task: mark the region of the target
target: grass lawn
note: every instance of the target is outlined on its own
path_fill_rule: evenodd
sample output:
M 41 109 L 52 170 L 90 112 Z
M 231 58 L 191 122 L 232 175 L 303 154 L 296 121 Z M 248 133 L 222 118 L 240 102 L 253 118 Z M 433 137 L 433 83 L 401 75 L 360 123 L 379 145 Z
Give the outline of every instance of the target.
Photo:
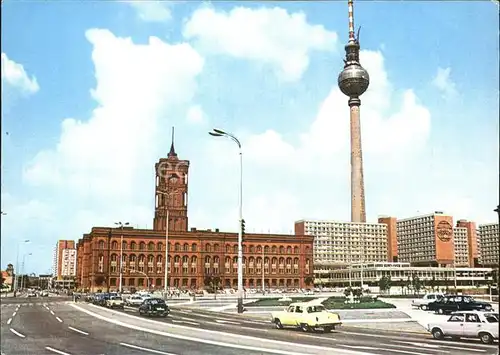
M 344 301 L 337 298 L 329 298 L 322 303 L 328 309 L 392 309 L 397 307 L 389 303 L 384 302 L 380 300 L 367 300 L 366 298 L 362 298 L 360 303 L 344 303 Z

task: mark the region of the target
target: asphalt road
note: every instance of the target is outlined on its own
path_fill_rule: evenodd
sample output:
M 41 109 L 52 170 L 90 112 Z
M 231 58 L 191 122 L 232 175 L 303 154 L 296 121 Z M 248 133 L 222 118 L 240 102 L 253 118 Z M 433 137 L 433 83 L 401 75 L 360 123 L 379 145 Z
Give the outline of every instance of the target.
M 202 310 L 173 308 L 171 316 L 165 319 L 137 317 L 135 310 L 115 311 L 82 303 L 72 304 L 60 300 L 48 302 L 26 299 L 22 304 L 1 304 L 1 353 L 6 355 L 37 354 L 84 355 L 162 354 L 169 355 L 194 354 L 248 355 L 261 354 L 317 354 L 430 355 L 496 354 L 498 345 L 487 346 L 474 341 L 435 341 L 427 334 L 397 334 L 344 326 L 332 333 L 305 333 L 291 329 L 277 330 L 266 320 L 234 314 L 217 314 Z

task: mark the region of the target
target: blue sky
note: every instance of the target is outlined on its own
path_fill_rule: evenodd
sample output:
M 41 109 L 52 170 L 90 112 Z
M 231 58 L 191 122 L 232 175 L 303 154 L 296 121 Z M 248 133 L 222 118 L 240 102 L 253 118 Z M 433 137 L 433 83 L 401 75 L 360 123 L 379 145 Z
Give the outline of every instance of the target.
M 176 148 L 180 158 L 190 159 L 189 217 L 191 227 L 237 230 L 237 152 L 230 142 L 211 140 L 206 131 L 218 126 L 238 135 L 243 142 L 245 165 L 245 216 L 248 231 L 290 232 L 294 220 L 304 218 L 349 219 L 348 105 L 336 85 L 347 35 L 347 4 L 343 2 L 240 3 L 222 2 L 17 2 L 6 0 L 3 4 L 2 73 L 2 212 L 2 264 L 15 263 L 17 241 L 29 238 L 33 242 L 23 246 L 19 254 L 32 253 L 26 264 L 27 271 L 46 273 L 51 267 L 53 245 L 59 239 L 77 239 L 95 225 L 110 225 L 119 219 L 140 227 L 152 226 L 154 199 L 154 162 L 169 151 L 171 125 L 176 127 Z M 362 62 L 372 78 L 361 107 L 368 220 L 374 221 L 381 214 L 403 217 L 440 210 L 482 223 L 495 221 L 492 209 L 498 204 L 498 6 L 489 1 L 461 2 L 362 2 L 355 2 L 355 25 L 361 25 Z

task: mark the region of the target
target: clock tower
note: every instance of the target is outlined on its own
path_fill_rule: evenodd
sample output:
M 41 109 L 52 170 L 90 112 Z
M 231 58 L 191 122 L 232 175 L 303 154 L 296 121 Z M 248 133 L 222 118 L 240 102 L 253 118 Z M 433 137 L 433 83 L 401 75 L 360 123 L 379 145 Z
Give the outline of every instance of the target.
M 153 226 L 154 230 L 158 230 L 165 231 L 167 223 L 167 214 L 168 218 L 169 231 L 175 231 L 180 232 L 188 230 L 188 218 L 187 214 L 188 196 L 188 180 L 189 160 L 179 160 L 174 147 L 174 128 L 172 128 L 172 142 L 167 158 L 161 158 L 155 165 L 155 214 Z

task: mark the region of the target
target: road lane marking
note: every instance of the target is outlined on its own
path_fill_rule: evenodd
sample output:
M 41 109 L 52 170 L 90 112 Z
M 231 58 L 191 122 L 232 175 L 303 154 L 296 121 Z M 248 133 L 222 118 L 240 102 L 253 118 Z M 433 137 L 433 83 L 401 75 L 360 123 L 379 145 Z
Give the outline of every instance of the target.
M 434 349 L 441 348 L 446 348 L 458 350 L 464 350 L 464 348 L 462 347 L 453 346 L 445 345 L 437 345 L 426 343 L 411 342 L 405 341 L 398 341 L 394 340 L 393 342 L 397 343 L 413 345 L 415 347 L 434 348 Z M 470 348 L 467 348 L 468 351 L 479 352 L 483 352 L 487 350 L 482 350 Z
M 195 322 L 190 321 L 178 320 L 172 320 L 173 323 L 180 323 L 189 324 L 197 326 L 201 325 L 200 324 Z
M 9 318 L 7 322 L 7 326 L 8 324 L 9 326 L 12 321 L 12 318 Z
M 248 345 L 244 345 L 236 343 L 230 343 L 190 336 L 175 334 L 131 324 L 96 313 L 71 303 L 70 306 L 82 312 L 101 320 L 131 329 L 141 331 L 166 337 L 222 347 L 229 348 L 247 350 L 269 354 L 292 355 L 304 355 L 304 352 L 295 352 L 269 348 L 257 347 Z M 236 338 L 249 340 L 257 343 L 268 343 L 274 345 L 285 345 L 289 346 L 290 342 L 271 339 L 265 339 L 252 336 L 203 329 L 197 328 L 196 331 L 209 334 L 215 334 L 229 338 Z M 193 330 L 193 327 L 179 325 L 175 325 L 143 318 L 124 313 L 106 310 L 101 307 L 90 305 L 95 308 L 113 314 L 135 319 L 145 323 L 152 323 L 158 325 L 167 325 L 174 328 L 189 330 Z M 332 351 L 330 347 L 305 344 L 293 344 L 297 349 L 310 349 L 319 350 L 323 352 L 327 352 Z M 336 355 L 378 355 L 367 351 L 361 353 L 353 350 L 342 349 L 342 351 L 337 351 Z
M 72 355 L 70 354 L 57 349 L 52 348 L 47 346 L 46 348 L 45 346 L 45 349 L 58 354 L 63 355 Z
M 175 355 L 177 354 L 169 353 L 157 350 L 146 348 L 130 344 L 124 343 L 120 343 L 122 346 L 130 348 L 144 351 L 158 354 L 167 355 Z
M 24 337 L 26 336 L 16 331 L 15 329 L 11 328 L 10 327 L 10 331 L 14 334 L 22 338 L 26 338 Z
M 392 352 L 403 353 L 415 355 L 430 355 L 426 353 L 421 353 L 413 351 L 408 351 L 393 349 L 375 347 L 363 346 L 353 346 L 341 344 L 337 344 L 337 346 L 342 347 L 347 347 L 352 349 L 367 350 L 374 350 Z
M 241 326 L 237 328 L 242 329 L 246 329 L 251 330 L 262 331 L 266 332 L 270 331 L 267 329 L 257 328 L 249 327 Z
M 395 339 L 396 335 L 393 336 L 377 334 L 361 333 L 358 332 L 344 331 L 343 330 L 338 333 L 341 334 L 347 334 L 363 336 L 380 338 Z M 450 342 L 445 340 L 443 341 L 437 340 L 433 340 L 435 339 L 431 338 L 425 334 L 421 334 L 423 335 L 421 338 L 411 337 L 404 338 L 409 341 L 415 340 L 414 341 L 430 340 L 434 343 L 446 344 L 450 344 Z M 494 347 L 482 344 L 479 344 L 463 343 L 460 345 L 466 346 L 470 346 L 488 348 L 490 349 Z M 469 348 L 463 348 L 461 349 L 465 349 L 469 350 Z
M 69 326 L 68 327 L 69 329 L 84 335 L 89 335 L 89 333 L 83 331 L 73 327 Z
M 57 317 L 56 318 L 57 320 L 62 323 L 63 322 L 61 318 Z
M 13 313 L 12 317 L 15 317 L 17 313 L 17 311 Z
M 241 323 L 236 322 L 232 321 L 221 320 L 219 319 L 215 319 L 215 322 L 220 323 L 224 323 L 236 325 L 240 325 Z
M 54 311 L 51 310 L 50 313 L 53 315 L 55 315 Z

